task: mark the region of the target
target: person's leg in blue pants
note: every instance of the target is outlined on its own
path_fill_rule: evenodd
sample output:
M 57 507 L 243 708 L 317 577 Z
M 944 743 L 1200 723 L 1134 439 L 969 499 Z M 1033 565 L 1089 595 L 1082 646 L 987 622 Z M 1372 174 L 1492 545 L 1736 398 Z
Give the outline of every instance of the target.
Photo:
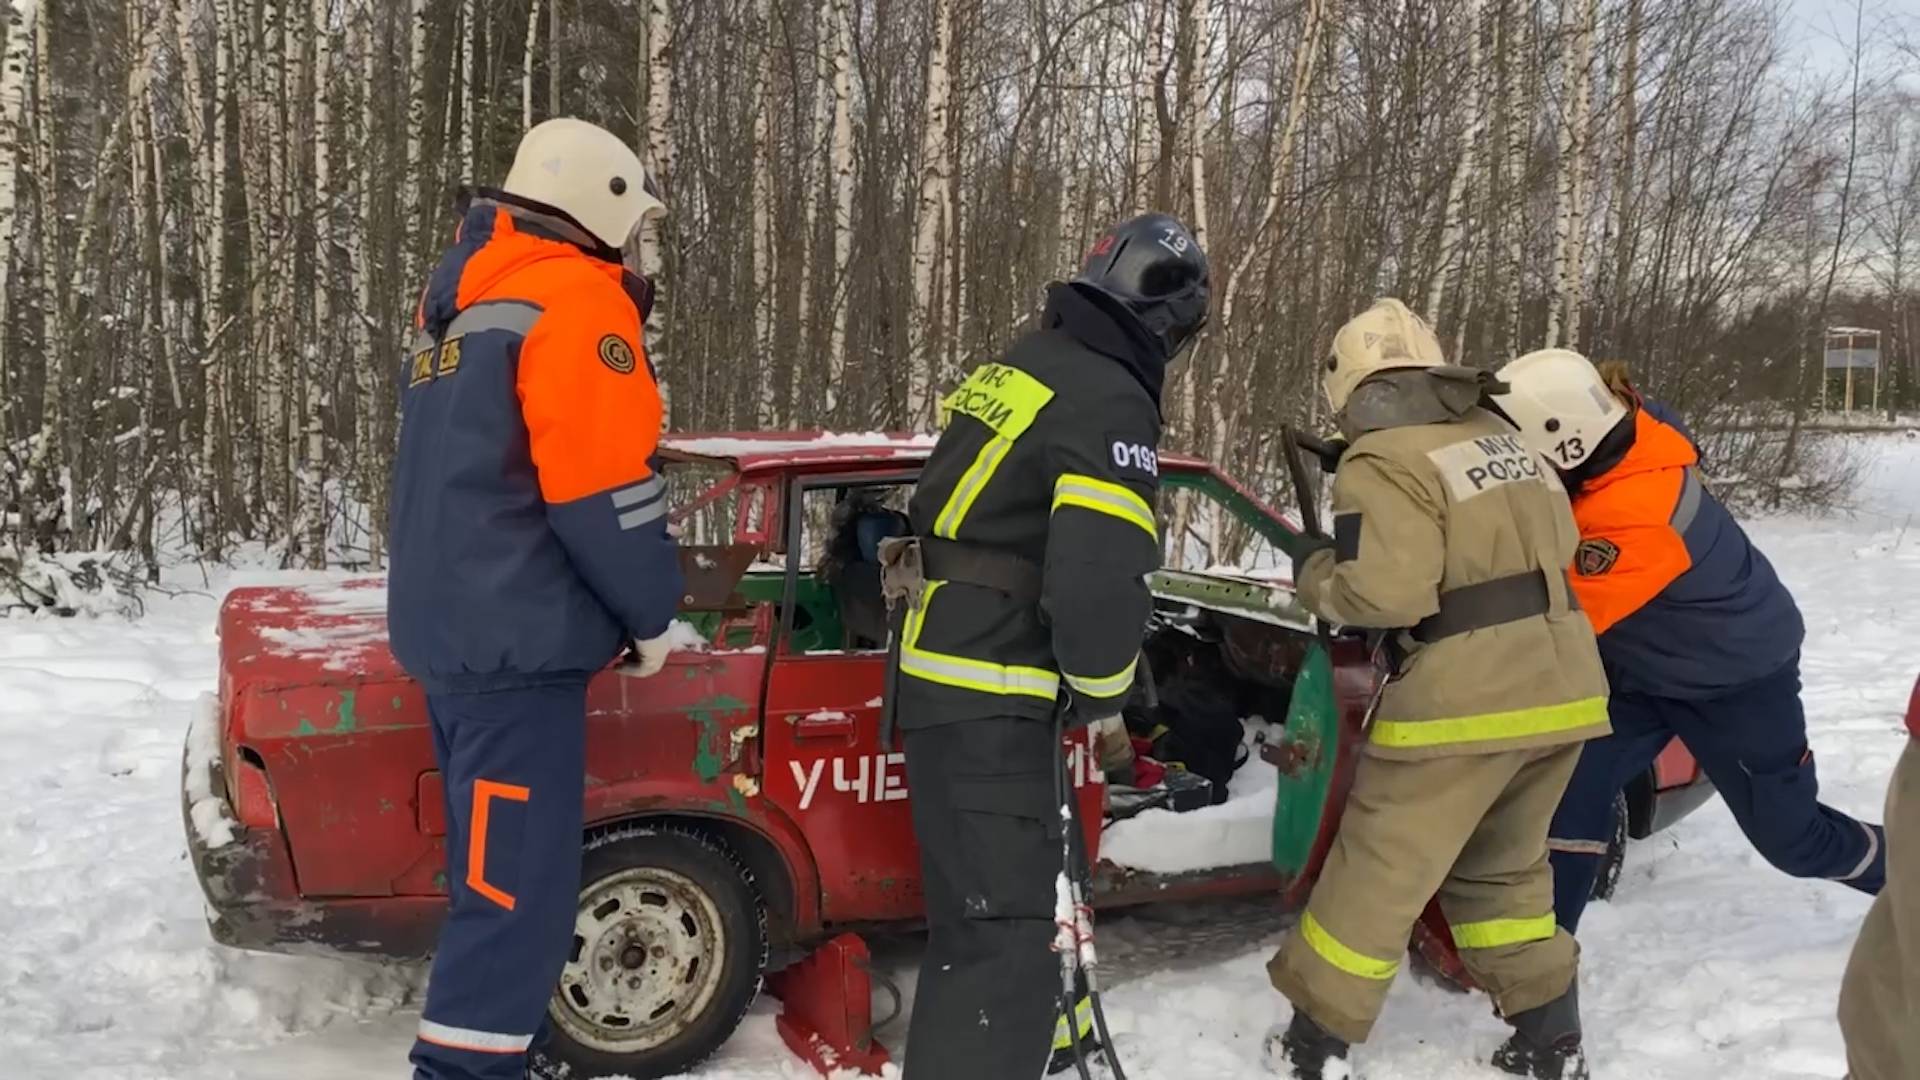
M 570 947 L 580 877 L 584 776 L 585 683 L 577 682 L 474 694 L 430 695 L 435 750 L 447 797 L 447 883 L 451 907 L 432 966 L 425 1009 L 411 1057 L 415 1080 L 525 1080 L 528 1050 L 543 1027 L 546 1008 Z
M 1878 894 L 1886 879 L 1883 827 L 1865 823 L 1820 802 L 1815 762 L 1807 738 L 1797 660 L 1778 673 L 1714 700 L 1671 702 L 1670 721 L 1700 763 L 1757 851 L 1777 868 L 1795 877 L 1833 879 L 1869 894 Z
M 1612 734 L 1587 743 L 1551 823 L 1549 849 L 1553 874 L 1556 921 L 1570 933 L 1576 932 L 1613 833 L 1612 812 L 1616 796 L 1631 779 L 1645 771 L 1674 736 L 1656 700 L 1618 693 L 1608 701 Z

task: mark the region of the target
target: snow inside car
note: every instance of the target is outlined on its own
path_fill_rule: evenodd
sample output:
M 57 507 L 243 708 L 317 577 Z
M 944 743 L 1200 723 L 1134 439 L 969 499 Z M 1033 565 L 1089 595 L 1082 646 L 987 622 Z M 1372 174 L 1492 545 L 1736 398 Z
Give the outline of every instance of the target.
M 661 675 L 642 681 L 617 662 L 592 680 L 588 700 L 585 865 L 572 954 L 550 1006 L 549 1057 L 578 1076 L 668 1076 L 705 1058 L 729 1037 L 765 978 L 784 1001 L 781 1034 L 814 1064 L 872 1068 L 886 1057 L 872 1036 L 859 929 L 917 920 L 922 899 L 902 753 L 882 746 L 879 727 L 885 661 L 861 570 L 833 561 L 835 538 L 854 502 L 878 514 L 902 511 L 932 442 L 914 437 L 674 436 L 663 447 L 688 572 L 676 652 Z M 219 689 L 189 736 L 182 787 L 187 839 L 217 941 L 245 949 L 346 951 L 412 958 L 429 954 L 445 909 L 443 789 L 433 760 L 424 698 L 386 649 L 384 580 L 373 576 L 318 586 L 236 589 L 221 610 Z M 1298 530 L 1206 462 L 1168 454 L 1162 461 L 1167 567 L 1151 580 L 1157 609 L 1143 645 L 1149 664 L 1203 672 L 1240 707 L 1242 758 L 1208 806 L 1182 813 L 1156 808 L 1111 821 L 1101 775 L 1079 736 L 1070 737 L 1068 766 L 1078 792 L 1100 907 L 1262 893 L 1301 907 L 1333 839 L 1377 675 L 1361 638 L 1319 632 L 1280 574 L 1215 569 L 1217 563 L 1284 568 Z M 1684 813 L 1711 791 L 1678 743 L 1629 791 L 1619 814 L 1620 845 Z M 1423 954 L 1448 969 L 1444 924 L 1422 934 Z M 1179 670 L 1155 670 L 1156 683 L 1177 684 Z

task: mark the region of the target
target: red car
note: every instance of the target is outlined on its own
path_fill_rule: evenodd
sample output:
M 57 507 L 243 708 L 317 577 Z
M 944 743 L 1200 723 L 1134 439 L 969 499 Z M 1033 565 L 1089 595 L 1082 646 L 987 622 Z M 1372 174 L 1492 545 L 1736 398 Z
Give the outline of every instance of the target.
M 767 973 L 787 1002 L 782 1033 L 817 1062 L 836 1048 L 841 1064 L 871 1062 L 857 940 L 834 937 L 848 929 L 914 922 L 921 914 L 919 861 L 910 825 L 903 755 L 879 745 L 884 652 L 861 633 L 860 583 L 823 569 L 843 503 L 903 509 L 931 442 L 908 437 L 758 436 L 672 437 L 662 450 L 684 533 L 686 645 L 660 675 L 642 682 L 614 664 L 589 689 L 585 865 L 573 954 L 552 1002 L 550 1056 L 582 1075 L 668 1076 L 706 1057 L 730 1036 Z M 237 589 L 222 608 L 219 696 L 189 735 L 182 789 L 188 841 L 217 941 L 264 951 L 327 949 L 417 958 L 430 952 L 445 906 L 443 797 L 422 696 L 385 647 L 383 580 L 371 577 L 327 586 Z M 1187 527 L 1152 583 L 1159 608 L 1150 634 L 1179 634 L 1183 648 L 1210 651 L 1238 686 L 1268 702 L 1268 738 L 1232 783 L 1243 787 L 1236 826 L 1215 809 L 1103 829 L 1103 780 L 1076 738 L 1068 748 L 1102 907 L 1267 892 L 1301 906 L 1336 829 L 1375 675 L 1363 644 L 1350 637 L 1321 638 L 1283 580 L 1206 568 L 1229 560 L 1200 537 L 1227 537 L 1238 565 L 1283 566 L 1297 530 L 1241 487 L 1200 460 L 1163 457 L 1164 516 Z M 1678 743 L 1625 796 L 1620 840 L 1662 828 L 1711 793 Z M 1216 834 L 1241 830 L 1205 867 L 1160 857 L 1187 818 Z

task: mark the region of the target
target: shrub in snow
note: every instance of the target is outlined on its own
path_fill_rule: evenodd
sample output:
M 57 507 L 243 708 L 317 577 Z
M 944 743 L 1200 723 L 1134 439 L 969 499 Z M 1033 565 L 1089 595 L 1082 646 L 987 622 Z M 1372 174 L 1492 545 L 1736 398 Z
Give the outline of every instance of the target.
M 0 544 L 0 613 L 46 613 L 61 616 L 100 615 L 136 616 L 144 610 L 139 594 L 143 579 L 130 565 L 135 557 L 130 553 L 87 552 L 54 554 L 28 553 L 23 557 L 14 547 Z

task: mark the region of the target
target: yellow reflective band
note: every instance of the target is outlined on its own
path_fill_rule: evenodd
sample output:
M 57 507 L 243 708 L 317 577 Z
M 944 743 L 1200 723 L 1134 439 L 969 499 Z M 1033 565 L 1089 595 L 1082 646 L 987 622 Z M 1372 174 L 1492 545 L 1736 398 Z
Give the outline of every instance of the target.
M 1051 701 L 1059 695 L 1059 675 L 1043 669 L 1002 665 L 921 649 L 917 643 L 923 628 L 924 612 L 943 582 L 929 582 L 919 605 L 908 612 L 902 638 L 900 672 L 933 683 L 990 694 L 1029 696 Z
M 1104 678 L 1085 678 L 1063 671 L 1062 675 L 1071 688 L 1090 697 L 1111 698 L 1124 694 L 1132 687 L 1138 662 L 1137 658 L 1118 673 Z
M 941 402 L 941 427 L 947 426 L 955 413 L 974 418 L 1008 441 L 1017 440 L 1031 425 L 1038 414 L 1054 397 L 1053 390 L 1025 371 L 1000 363 L 988 363 L 978 368 Z
M 1078 474 L 1062 474 L 1056 482 L 1052 509 L 1054 513 L 1066 506 L 1075 506 L 1110 515 L 1139 526 L 1158 543 L 1157 527 L 1153 510 L 1137 493 L 1121 485 Z
M 1327 962 L 1339 970 L 1358 977 L 1376 981 L 1391 979 L 1397 972 L 1399 965 L 1397 960 L 1380 960 L 1358 953 L 1337 940 L 1309 912 L 1302 917 L 1300 930 L 1306 943 Z
M 945 504 L 935 520 L 934 535 L 953 540 L 962 522 L 1011 449 L 1012 440 L 996 435 L 982 446 L 974 461 L 956 483 Z
M 1499 919 L 1450 926 L 1456 946 L 1467 949 L 1488 949 L 1552 939 L 1557 933 L 1557 922 L 1552 914 L 1529 918 Z
M 1086 1039 L 1093 1029 L 1093 1011 L 1090 997 L 1081 997 L 1075 1007 L 1075 1025 L 1077 1038 L 1069 1033 L 1067 1018 L 1063 1015 L 1057 1018 L 1053 1044 L 1053 1050 L 1066 1050 L 1071 1048 L 1075 1042 Z
M 1527 738 L 1561 733 L 1604 724 L 1608 718 L 1606 697 L 1596 697 L 1563 704 L 1456 718 L 1414 721 L 1375 721 L 1370 737 L 1374 744 L 1393 748 L 1413 748 Z

